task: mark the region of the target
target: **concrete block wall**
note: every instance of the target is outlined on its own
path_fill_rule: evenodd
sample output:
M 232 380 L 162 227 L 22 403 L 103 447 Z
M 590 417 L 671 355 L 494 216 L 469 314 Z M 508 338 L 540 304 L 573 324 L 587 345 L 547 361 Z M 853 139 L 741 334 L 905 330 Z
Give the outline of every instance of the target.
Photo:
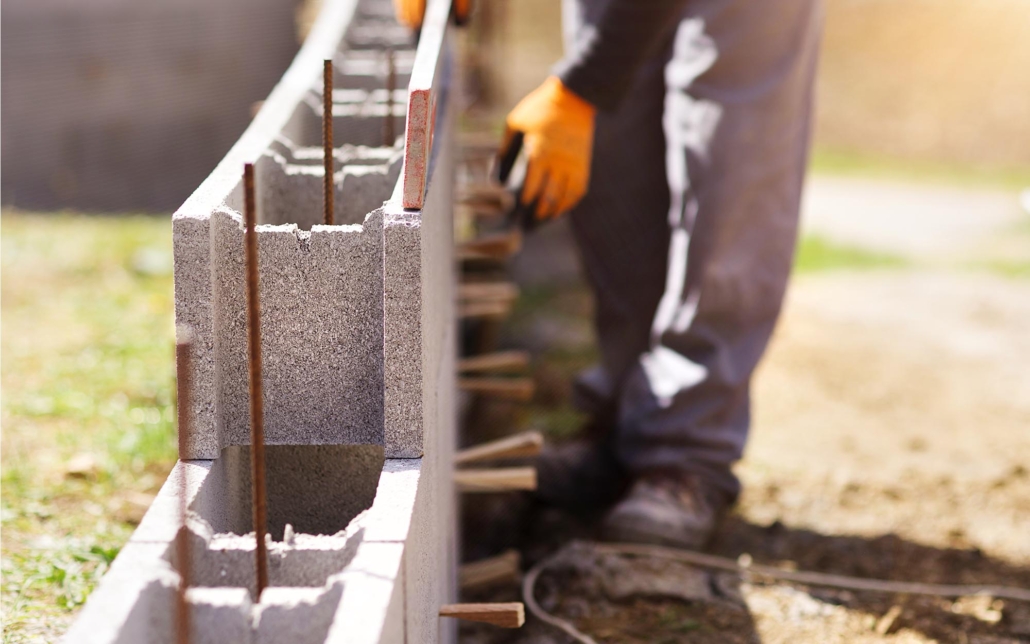
M 393 431 L 396 443 L 386 441 L 383 408 L 383 264 L 382 210 L 400 176 L 404 137 L 383 141 L 385 114 L 394 114 L 394 132 L 403 133 L 407 90 L 386 93 L 387 62 L 385 47 L 393 51 L 396 83 L 409 81 L 414 59 L 412 34 L 395 23 L 389 2 L 369 1 L 355 4 L 352 18 L 327 56 L 334 58 L 334 136 L 340 168 L 334 177 L 337 227 L 322 227 L 320 78 L 309 69 L 287 100 L 270 100 L 251 128 L 226 159 L 244 158 L 239 149 L 255 150 L 259 228 L 265 374 L 266 441 L 274 445 L 300 441 L 323 444 L 364 443 L 383 445 L 388 456 L 417 457 L 422 453 L 409 447 L 422 439 Z M 206 199 L 191 198 L 173 217 L 176 272 L 176 321 L 193 329 L 199 338 L 194 379 L 199 384 L 187 456 L 212 459 L 225 447 L 249 442 L 242 253 L 242 190 L 240 174 L 221 173 L 225 161 L 199 190 Z M 274 123 L 260 123 L 266 112 L 275 117 Z M 405 431 L 420 431 L 410 423 Z
M 193 336 L 191 429 L 183 456 L 141 523 L 65 638 L 65 642 L 173 642 L 175 589 L 184 565 L 190 569 L 191 641 L 251 644 L 259 642 L 453 642 L 456 626 L 437 617 L 438 607 L 456 599 L 455 499 L 452 485 L 455 339 L 452 216 L 454 105 L 443 86 L 434 100 L 436 138 L 423 161 L 424 207 L 404 210 L 401 203 L 411 136 L 395 121 L 396 140 L 383 138 L 385 120 L 405 113 L 409 91 L 384 92 L 383 47 L 394 49 L 399 88 L 412 82 L 420 60 L 447 61 L 449 0 L 433 0 L 426 28 L 442 37 L 425 39 L 416 54 L 409 32 L 393 23 L 391 0 L 327 0 L 306 44 L 242 138 L 173 217 L 177 324 Z M 255 163 L 258 210 L 270 585 L 258 598 L 255 594 L 251 514 L 241 174 L 245 162 Z M 318 146 L 321 61 L 331 56 L 336 64 L 336 226 L 321 225 L 322 155 Z M 177 562 L 174 540 L 185 529 L 193 552 L 189 562 Z M 181 489 L 190 512 L 186 528 L 180 522 Z

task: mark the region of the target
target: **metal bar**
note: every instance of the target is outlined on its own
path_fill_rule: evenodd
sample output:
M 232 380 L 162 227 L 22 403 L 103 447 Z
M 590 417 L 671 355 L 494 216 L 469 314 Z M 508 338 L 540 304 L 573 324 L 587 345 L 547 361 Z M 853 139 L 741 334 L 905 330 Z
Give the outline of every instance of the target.
M 332 114 L 333 108 L 333 64 L 331 59 L 325 59 L 323 66 L 323 116 L 322 123 L 324 167 L 323 194 L 324 210 L 324 224 L 329 225 L 334 225 L 334 191 L 333 118 Z
M 176 401 L 178 441 L 178 450 L 180 463 L 179 498 L 180 529 L 176 537 L 176 551 L 180 578 L 176 596 L 176 644 L 189 644 L 190 636 L 190 616 L 186 595 L 190 582 L 191 557 L 187 526 L 187 469 L 183 461 L 187 452 L 187 440 L 190 433 L 190 417 L 192 408 L 191 387 L 192 336 L 186 328 L 179 330 L 179 337 L 176 346 L 176 381 L 177 386 Z
M 396 86 L 396 70 L 394 49 L 388 48 L 386 52 L 386 83 L 385 83 L 387 95 L 386 102 L 386 114 L 383 126 L 383 145 L 387 147 L 392 147 L 395 143 L 396 138 L 394 118 L 393 114 L 394 110 L 394 93 Z
M 251 443 L 252 505 L 256 545 L 257 599 L 260 601 L 261 594 L 268 584 L 267 558 L 265 538 L 267 520 L 264 441 L 259 283 L 258 270 L 258 243 L 256 229 L 256 206 L 253 165 L 248 163 L 244 167 L 245 207 L 245 258 L 248 335 Z

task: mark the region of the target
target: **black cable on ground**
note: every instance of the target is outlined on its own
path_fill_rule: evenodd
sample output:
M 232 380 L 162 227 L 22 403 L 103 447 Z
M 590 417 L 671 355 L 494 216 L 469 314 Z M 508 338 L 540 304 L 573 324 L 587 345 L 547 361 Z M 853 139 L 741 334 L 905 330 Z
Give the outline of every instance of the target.
M 535 600 L 534 592 L 536 583 L 541 573 L 563 560 L 569 547 L 588 547 L 599 553 L 661 558 L 683 562 L 703 568 L 760 576 L 780 581 L 840 589 L 953 598 L 976 595 L 987 595 L 999 599 L 1030 602 L 1030 590 L 1008 586 L 936 584 L 861 578 L 826 573 L 784 570 L 770 566 L 756 564 L 746 565 L 729 558 L 692 551 L 651 545 L 607 543 L 576 542 L 536 564 L 524 577 L 522 588 L 523 600 L 530 613 L 542 621 L 561 630 L 581 644 L 598 644 L 595 640 L 580 631 L 570 622 L 547 613 Z

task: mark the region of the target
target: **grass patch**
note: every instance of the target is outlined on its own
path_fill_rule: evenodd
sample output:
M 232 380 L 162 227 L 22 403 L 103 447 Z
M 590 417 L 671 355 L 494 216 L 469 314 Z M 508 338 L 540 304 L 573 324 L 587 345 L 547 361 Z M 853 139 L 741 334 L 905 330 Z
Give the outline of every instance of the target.
M 905 259 L 899 256 L 834 243 L 816 235 L 806 235 L 800 239 L 794 259 L 794 268 L 796 272 L 802 273 L 832 270 L 857 269 L 903 268 L 909 265 Z
M 56 640 L 126 540 L 175 460 L 172 396 L 173 358 L 171 229 L 167 218 L 37 215 L 7 211 L 2 219 L 2 328 L 0 334 L 2 397 L 2 580 L 4 643 Z
M 857 152 L 816 147 L 812 152 L 809 168 L 812 173 L 823 174 L 872 177 L 900 181 L 945 184 L 953 186 L 986 187 L 1018 191 L 1030 187 L 1030 166 L 996 166 L 924 161 L 914 161 Z

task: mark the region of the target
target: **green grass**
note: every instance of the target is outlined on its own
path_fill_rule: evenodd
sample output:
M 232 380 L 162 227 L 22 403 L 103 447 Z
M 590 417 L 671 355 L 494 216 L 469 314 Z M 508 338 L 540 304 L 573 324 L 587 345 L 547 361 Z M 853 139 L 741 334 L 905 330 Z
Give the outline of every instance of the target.
M 5 212 L 2 219 L 2 406 L 2 550 L 3 642 L 55 641 L 116 554 L 175 460 L 172 399 L 173 347 L 170 221 L 166 218 L 45 215 Z M 94 463 L 83 472 L 70 472 L 66 464 L 74 456 Z
M 904 268 L 909 264 L 904 258 L 886 253 L 871 251 L 855 247 L 837 244 L 815 235 L 806 235 L 799 240 L 794 262 L 795 272 L 806 273 L 834 270 L 854 269 Z
M 1030 187 L 1030 166 L 1003 166 L 975 165 L 944 162 L 915 161 L 851 151 L 837 150 L 818 146 L 813 149 L 809 165 L 810 172 L 821 174 L 870 177 L 901 181 L 945 184 L 953 186 L 994 188 L 1019 191 Z
M 1014 279 L 1025 279 L 1030 278 L 1030 260 L 993 259 L 988 261 L 970 263 L 969 268 L 986 271 L 1004 277 Z

